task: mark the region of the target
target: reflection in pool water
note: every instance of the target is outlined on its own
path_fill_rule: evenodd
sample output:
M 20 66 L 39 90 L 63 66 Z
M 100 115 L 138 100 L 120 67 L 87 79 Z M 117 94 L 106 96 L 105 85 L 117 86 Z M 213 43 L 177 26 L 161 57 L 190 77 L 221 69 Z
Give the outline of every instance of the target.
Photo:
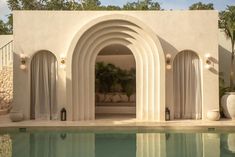
M 118 133 L 90 133 L 68 132 L 25 132 L 23 133 L 12 133 L 9 135 L 0 136 L 0 142 L 1 146 L 0 151 L 0 157 L 74 157 L 235 157 L 235 134 L 233 133 L 226 134 L 212 133 L 126 133 L 122 132 Z M 2 137 L 5 137 L 5 143 L 6 147 L 2 147 Z M 11 153 L 2 155 L 2 151 Z
M 0 157 L 11 157 L 12 155 L 12 142 L 10 137 L 7 133 L 6 135 L 1 135 L 0 138 Z
M 223 157 L 235 157 L 235 133 L 230 133 L 232 134 L 221 134 L 220 142 L 221 152 L 221 157 L 223 154 Z

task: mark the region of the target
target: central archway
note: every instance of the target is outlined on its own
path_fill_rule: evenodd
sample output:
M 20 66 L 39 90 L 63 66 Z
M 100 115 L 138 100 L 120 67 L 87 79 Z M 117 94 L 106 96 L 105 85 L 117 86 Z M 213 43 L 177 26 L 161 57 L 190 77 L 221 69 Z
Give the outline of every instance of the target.
M 136 118 L 136 65 L 134 57 L 131 51 L 127 48 L 122 45 L 110 45 L 101 50 L 98 55 L 96 59 L 95 72 L 95 118 L 97 119 L 122 117 L 123 118 Z
M 67 63 L 71 65 L 71 69 L 68 69 L 68 74 L 67 78 L 71 78 L 71 84 L 68 83 L 67 90 L 70 90 L 66 93 L 73 93 L 67 95 L 68 101 L 72 107 L 72 120 L 93 120 L 95 117 L 95 89 L 94 85 L 95 75 L 95 61 L 98 54 L 103 48 L 109 45 L 116 44 L 123 45 L 132 51 L 136 62 L 136 108 L 136 116 L 138 120 L 145 120 L 149 121 L 156 120 L 164 120 L 165 118 L 164 111 L 165 113 L 165 58 L 159 41 L 156 35 L 141 22 L 134 18 L 124 15 L 112 15 L 99 18 L 84 26 L 82 30 L 76 35 L 69 50 L 68 59 L 73 61 Z

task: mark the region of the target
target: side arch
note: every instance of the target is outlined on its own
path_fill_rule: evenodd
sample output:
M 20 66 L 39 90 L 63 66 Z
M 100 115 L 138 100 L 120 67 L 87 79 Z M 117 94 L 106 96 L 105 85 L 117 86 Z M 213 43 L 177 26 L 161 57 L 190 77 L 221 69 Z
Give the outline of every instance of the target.
M 195 52 L 191 50 L 183 50 L 176 55 L 173 62 L 173 86 L 174 108 L 173 112 L 174 116 L 174 119 L 201 119 L 202 117 L 202 71 L 201 66 L 202 68 L 201 61 L 199 55 Z
M 95 59 L 100 50 L 106 46 L 112 44 L 119 44 L 127 46 L 132 52 L 135 57 L 136 61 L 137 82 L 136 87 L 137 101 L 136 103 L 137 111 L 136 115 L 138 120 L 145 120 L 149 121 L 154 120 L 165 120 L 165 114 L 165 56 L 159 41 L 153 31 L 152 31 L 140 21 L 132 17 L 124 15 L 111 15 L 107 16 L 101 17 L 84 26 L 75 36 L 69 49 L 67 57 L 68 61 L 67 76 L 67 101 L 71 108 L 70 112 L 72 120 L 94 120 L 95 110 L 94 69 Z
M 56 90 L 57 78 L 57 60 L 55 55 L 49 51 L 43 50 L 44 51 L 39 51 L 34 54 L 30 62 L 30 118 L 33 119 L 40 119 L 49 120 L 56 119 L 58 115 L 57 106 L 57 94 Z

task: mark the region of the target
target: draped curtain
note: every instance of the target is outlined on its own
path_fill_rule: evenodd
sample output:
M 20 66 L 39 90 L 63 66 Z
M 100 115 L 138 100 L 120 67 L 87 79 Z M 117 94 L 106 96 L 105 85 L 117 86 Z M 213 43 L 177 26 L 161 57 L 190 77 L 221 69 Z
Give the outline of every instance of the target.
M 57 62 L 55 56 L 49 52 L 38 52 L 33 58 L 31 64 L 31 119 L 40 119 L 47 120 L 56 119 L 57 115 L 57 109 L 56 94 L 56 90 L 57 68 Z
M 202 114 L 201 89 L 201 69 L 199 57 L 194 52 L 188 51 L 183 51 L 177 55 L 174 61 L 173 77 L 174 91 L 174 118 L 177 119 L 201 119 Z

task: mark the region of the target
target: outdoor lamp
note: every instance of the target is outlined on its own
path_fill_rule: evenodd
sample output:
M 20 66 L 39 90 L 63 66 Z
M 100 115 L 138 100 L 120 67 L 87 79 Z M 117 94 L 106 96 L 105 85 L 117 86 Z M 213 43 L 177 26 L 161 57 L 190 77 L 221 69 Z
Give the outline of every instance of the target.
M 205 68 L 207 69 L 211 69 L 213 66 L 213 62 L 211 60 L 211 55 L 210 54 L 206 54 L 205 57 L 206 59 L 205 64 L 206 62 Z
M 62 108 L 61 111 L 61 121 L 66 121 L 67 117 L 66 109 L 64 108 Z
M 171 54 L 167 54 L 166 57 L 166 67 L 167 69 L 171 69 L 172 68 L 171 63 Z
M 65 63 L 66 63 L 65 59 L 65 55 L 63 54 L 61 54 L 60 57 L 60 68 L 65 69 L 66 65 Z
M 168 121 L 170 120 L 170 111 L 168 107 L 166 107 L 165 112 L 165 120 Z
M 20 55 L 20 61 L 21 59 L 20 64 L 21 62 L 20 66 L 20 69 L 25 70 L 26 68 L 26 57 L 22 52 Z

